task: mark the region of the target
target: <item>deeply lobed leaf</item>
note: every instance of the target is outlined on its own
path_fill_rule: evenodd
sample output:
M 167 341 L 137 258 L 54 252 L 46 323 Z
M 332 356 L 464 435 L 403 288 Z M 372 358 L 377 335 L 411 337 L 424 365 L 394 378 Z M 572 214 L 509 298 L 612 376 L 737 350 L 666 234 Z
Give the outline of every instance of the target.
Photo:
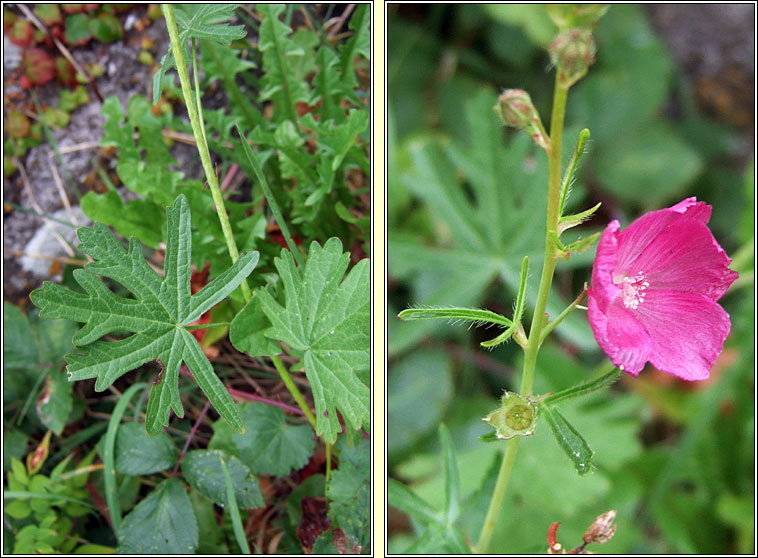
M 74 343 L 85 351 L 67 355 L 69 380 L 96 378 L 95 390 L 103 391 L 125 373 L 156 358 L 164 367 L 158 381 L 153 384 L 147 409 L 146 426 L 148 433 L 155 434 L 167 424 L 171 408 L 180 418 L 184 415 L 178 389 L 179 368 L 183 360 L 215 408 L 239 432 L 244 426 L 231 398 L 192 335 L 184 328 L 228 295 L 250 274 L 258 260 L 258 252 L 251 252 L 240 257 L 234 265 L 193 296 L 190 291 L 191 259 L 190 212 L 186 197 L 181 194 L 167 211 L 167 245 L 163 280 L 144 260 L 140 244 L 132 237 L 127 252 L 104 225 L 96 223 L 93 229 L 79 228 L 80 249 L 96 260 L 73 274 L 87 294 L 80 294 L 50 282 L 31 294 L 31 300 L 40 308 L 42 317 L 71 319 L 86 324 L 74 336 Z M 137 299 L 124 299 L 114 294 L 96 275 L 118 281 L 135 295 Z M 116 341 L 98 340 L 103 336 L 115 332 L 134 332 L 130 337 Z
M 369 259 L 362 260 L 342 279 L 349 262 L 349 253 L 343 253 L 340 240 L 332 237 L 322 248 L 315 240 L 311 245 L 305 270 L 296 269 L 292 254 L 286 250 L 274 261 L 284 285 L 285 307 L 281 306 L 266 289 L 258 292 L 263 310 L 273 327 L 265 332 L 267 336 L 285 342 L 295 350 L 302 351 L 306 374 L 313 393 L 316 406 L 317 434 L 332 443 L 341 429 L 336 413 L 338 408 L 349 428 L 358 429 L 369 421 L 370 407 L 370 390 L 358 375 L 368 371 L 370 366 L 370 302 Z

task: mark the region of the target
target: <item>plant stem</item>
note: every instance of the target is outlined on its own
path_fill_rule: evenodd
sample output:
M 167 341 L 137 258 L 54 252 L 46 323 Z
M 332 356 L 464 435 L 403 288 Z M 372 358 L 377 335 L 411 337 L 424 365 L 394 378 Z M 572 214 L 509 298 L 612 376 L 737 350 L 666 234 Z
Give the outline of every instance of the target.
M 210 155 L 190 85 L 188 72 L 178 35 L 178 30 L 175 19 L 173 7 L 171 4 L 162 4 L 162 8 L 168 31 L 184 98 L 197 147 L 221 225 L 229 253 L 233 262 L 239 258 L 239 254 L 219 186 L 217 177 L 212 165 Z M 246 278 L 240 285 L 246 302 L 250 301 L 251 293 Z
M 556 327 L 586 298 L 588 291 L 586 283 L 582 291 L 572 303 L 559 314 L 553 321 L 548 323 L 546 327 L 542 330 L 540 338 L 540 345 L 552 330 Z
M 559 213 L 561 178 L 561 156 L 562 138 L 568 88 L 561 84 L 561 75 L 560 70 L 556 76 L 551 120 L 550 147 L 548 151 L 549 172 L 545 258 L 533 318 L 526 347 L 520 392 L 522 396 L 531 393 L 537 356 L 540 345 L 542 329 L 546 323 L 545 311 L 557 260 L 556 247 L 550 237 L 551 233 L 557 233 Z M 490 505 L 476 547 L 476 552 L 482 554 L 486 553 L 501 509 L 513 464 L 518 450 L 520 437 L 508 441 Z
M 289 372 L 278 356 L 271 356 L 272 362 L 279 373 L 283 381 L 303 412 L 315 431 L 316 429 L 316 421 L 314 416 L 294 382 Z

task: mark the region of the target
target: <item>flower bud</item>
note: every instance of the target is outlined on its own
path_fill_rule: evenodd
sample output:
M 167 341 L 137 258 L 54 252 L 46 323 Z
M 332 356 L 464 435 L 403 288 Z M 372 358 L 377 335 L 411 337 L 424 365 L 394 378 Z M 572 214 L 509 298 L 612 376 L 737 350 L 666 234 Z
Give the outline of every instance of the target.
M 616 529 L 612 524 L 616 516 L 616 510 L 611 510 L 598 516 L 593 523 L 587 530 L 583 537 L 583 541 L 585 544 L 594 543 L 604 543 L 611 539 L 615 533 Z
M 583 27 L 593 28 L 595 24 L 607 11 L 609 7 L 608 4 L 547 4 L 546 9 L 549 16 L 556 26 L 562 31 L 567 29 Z
M 557 67 L 562 84 L 566 87 L 570 87 L 586 74 L 590 66 L 595 60 L 596 49 L 592 33 L 589 29 L 569 29 L 560 33 L 553 41 L 548 48 L 553 64 Z
M 547 149 L 549 142 L 543 127 L 538 113 L 529 95 L 526 91 L 518 89 L 507 89 L 499 96 L 497 105 L 493 108 L 505 125 L 526 130 L 540 147 Z

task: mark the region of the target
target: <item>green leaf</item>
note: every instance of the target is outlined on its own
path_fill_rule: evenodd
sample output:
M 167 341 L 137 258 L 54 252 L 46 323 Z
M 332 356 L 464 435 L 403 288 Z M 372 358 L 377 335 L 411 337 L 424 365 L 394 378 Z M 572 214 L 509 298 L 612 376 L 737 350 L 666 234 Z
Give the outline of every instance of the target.
M 493 324 L 506 326 L 510 326 L 512 322 L 504 316 L 488 310 L 473 308 L 463 308 L 451 307 L 447 308 L 433 307 L 423 307 L 419 308 L 411 308 L 401 311 L 398 315 L 399 318 L 405 320 L 414 320 L 439 318 L 453 320 L 467 320 L 475 322 L 477 325 L 486 324 Z
M 450 356 L 440 349 L 425 348 L 402 357 L 393 365 L 393 373 L 387 377 L 387 430 L 388 434 L 387 447 L 388 456 L 391 461 L 408 448 L 414 447 L 433 431 L 440 422 L 454 397 L 453 372 Z M 418 401 L 424 401 L 424 405 L 419 405 Z
M 481 346 L 489 348 L 496 346 L 508 340 L 511 336 L 515 334 L 522 320 L 525 306 L 527 285 L 529 266 L 529 259 L 525 256 L 522 260 L 519 287 L 515 304 L 513 321 L 507 329 L 497 337 L 491 340 L 480 342 Z
M 277 355 L 281 353 L 281 349 L 277 343 L 267 338 L 263 332 L 271 326 L 261 306 L 261 299 L 256 293 L 246 306 L 233 318 L 229 334 L 230 340 L 236 349 L 247 353 L 251 356 L 266 356 Z
M 72 90 L 66 89 L 61 90 L 59 98 L 59 108 L 66 112 L 70 112 L 78 107 L 89 103 L 89 97 L 86 90 L 82 84 Z
M 226 485 L 223 471 L 221 465 L 221 459 L 225 461 L 232 480 L 236 502 L 243 508 L 260 508 L 265 505 L 258 481 L 247 466 L 234 456 L 230 456 L 219 450 L 194 450 L 187 453 L 182 463 L 182 471 L 188 483 L 205 496 L 218 505 L 224 506 L 226 501 Z
M 348 538 L 348 547 L 359 546 L 365 547 L 370 544 L 371 495 L 370 472 L 370 447 L 368 441 L 362 441 L 357 448 L 351 448 L 343 447 L 340 451 L 340 462 L 337 470 L 333 471 L 326 488 L 326 495 L 329 500 L 329 516 L 336 525 L 345 532 Z
M 196 552 L 201 555 L 216 554 L 228 554 L 229 550 L 225 542 L 225 538 L 224 533 L 215 515 L 215 511 L 213 503 L 194 489 L 189 495 L 192 504 L 198 527 L 199 537 L 198 535 L 199 545 Z
M 3 364 L 6 369 L 13 368 L 26 368 L 35 366 L 39 359 L 36 343 L 29 342 L 33 337 L 32 330 L 26 317 L 19 308 L 7 302 L 3 302 Z
M 130 422 L 120 425 L 116 438 L 115 467 L 118 472 L 130 475 L 145 475 L 167 470 L 176 464 L 178 452 L 168 435 L 163 431 L 154 436 L 147 435 L 144 428 L 136 422 Z
M 553 406 L 572 399 L 583 396 L 608 386 L 617 380 L 622 372 L 615 368 L 613 371 L 595 380 L 588 381 L 571 387 L 552 394 L 546 397 L 542 401 L 543 404 Z
M 226 491 L 225 494 L 225 506 L 229 511 L 232 521 L 233 529 L 236 541 L 244 554 L 250 554 L 250 551 L 238 506 L 236 500 L 234 487 L 232 483 L 232 479 L 223 458 L 221 458 L 220 463 L 224 478 Z
M 84 14 L 80 14 L 67 15 L 65 23 L 65 31 L 64 38 L 67 45 L 74 46 L 80 46 L 88 42 L 91 38 L 91 34 L 89 24 L 89 18 Z
M 588 129 L 584 128 L 579 135 L 576 146 L 562 179 L 560 191 L 560 197 L 558 213 L 560 218 L 563 214 L 565 205 L 574 176 L 579 162 L 585 151 L 586 144 L 590 137 L 590 133 Z
M 445 494 L 444 503 L 444 512 L 445 524 L 449 527 L 453 526 L 459 514 L 459 494 L 460 486 L 458 466 L 450 433 L 446 426 L 442 423 L 439 427 L 439 433 L 442 449 L 443 459 L 444 481 Z
M 308 105 L 315 106 L 320 99 L 322 102 L 318 110 L 322 120 L 327 120 L 338 117 L 338 112 L 337 108 L 339 101 L 338 97 L 344 96 L 345 92 L 340 73 L 337 70 L 337 56 L 331 47 L 323 44 L 316 55 L 316 62 L 320 69 L 314 79 L 314 89 L 308 100 Z
M 285 308 L 276 302 L 268 290 L 259 291 L 262 307 L 273 327 L 265 333 L 268 337 L 284 341 L 293 349 L 304 352 L 303 361 L 316 406 L 316 433 L 332 444 L 341 430 L 336 411 L 340 411 L 348 428 L 359 429 L 370 420 L 370 390 L 358 375 L 370 369 L 370 300 L 369 259 L 361 260 L 342 280 L 350 259 L 349 253 L 343 253 L 340 240 L 332 237 L 322 248 L 315 240 L 311 245 L 305 270 L 296 268 L 291 253 L 283 249 L 280 258 L 275 259 L 275 265 L 284 284 L 285 296 Z
M 540 414 L 543 416 L 550 427 L 560 447 L 573 463 L 576 470 L 582 477 L 591 471 L 591 463 L 594 453 L 589 447 L 587 443 L 581 435 L 559 412 L 543 402 L 540 406 Z
M 415 519 L 427 523 L 435 523 L 440 522 L 440 514 L 428 503 L 418 496 L 403 484 L 392 478 L 388 478 L 388 504 L 406 513 Z
M 163 369 L 158 382 L 153 384 L 146 414 L 146 428 L 149 434 L 157 434 L 168 422 L 171 408 L 181 418 L 184 413 L 178 387 L 179 368 L 183 360 L 215 408 L 237 431 L 242 431 L 243 425 L 233 401 L 192 335 L 183 327 L 197 320 L 202 314 L 231 293 L 252 270 L 258 261 L 258 252 L 242 255 L 233 266 L 194 295 L 190 295 L 190 213 L 186 197 L 181 194 L 167 211 L 167 245 L 163 280 L 143 259 L 140 244 L 132 237 L 128 253 L 104 225 L 96 224 L 94 229 L 79 228 L 80 250 L 96 259 L 83 269 L 74 271 L 74 277 L 88 294 L 77 293 L 53 283 L 45 282 L 43 288 L 32 292 L 31 299 L 41 310 L 42 317 L 65 318 L 87 323 L 74 337 L 74 343 L 86 352 L 67 354 L 69 378 L 73 380 L 96 378 L 95 391 L 104 391 L 123 374 L 155 359 L 162 363 Z M 117 281 L 139 297 L 135 300 L 120 299 L 96 275 Z M 135 332 L 132 336 L 114 342 L 97 340 L 110 332 Z
M 120 22 L 118 18 L 111 14 L 106 13 L 102 13 L 96 18 L 90 20 L 89 27 L 93 37 L 102 42 L 113 42 L 119 40 L 123 37 L 123 30 Z
M 198 530 L 191 502 L 181 481 L 175 478 L 171 478 L 162 482 L 125 517 L 122 525 L 118 532 L 118 554 L 193 554 L 198 546 Z
M 248 405 L 243 411 L 242 416 L 245 428 L 244 434 L 234 434 L 233 439 L 234 443 L 239 451 L 241 460 L 256 474 L 271 474 L 277 476 L 287 475 L 291 470 L 303 468 L 313 452 L 315 445 L 311 428 L 307 425 L 287 426 L 283 409 L 256 402 Z
M 276 4 L 260 4 L 256 6 L 263 16 L 263 22 L 261 23 L 258 47 L 263 54 L 262 66 L 265 74 L 263 80 L 263 89 L 260 93 L 260 97 L 265 100 L 272 100 L 274 104 L 273 120 L 280 121 L 283 117 L 293 122 L 297 121 L 297 113 L 295 109 L 295 103 L 308 100 L 308 91 L 304 76 L 298 76 L 295 70 L 297 61 L 304 56 L 304 50 L 292 40 L 290 27 L 279 20 L 280 14 L 286 9 L 286 5 Z
M 353 31 L 353 35 L 340 52 L 340 65 L 342 69 L 342 78 L 345 83 L 351 87 L 357 85 L 357 81 L 355 77 L 354 62 L 356 57 L 361 56 L 367 59 L 370 59 L 371 44 L 370 23 L 371 17 L 370 6 L 367 4 L 358 4 L 352 17 L 349 24 L 349 28 Z
M 188 41 L 193 38 L 204 39 L 223 45 L 229 45 L 232 41 L 244 38 L 246 34 L 243 26 L 230 26 L 227 22 L 239 4 L 184 4 L 174 6 L 176 22 L 179 30 L 179 43 L 183 48 L 185 61 L 189 64 L 191 58 L 188 46 Z M 154 76 L 153 85 L 153 104 L 157 104 L 161 96 L 163 85 L 163 77 L 166 71 L 175 66 L 175 61 L 170 47 L 161 60 L 161 66 Z
M 162 239 L 161 229 L 165 219 L 164 214 L 155 203 L 141 199 L 134 199 L 125 204 L 116 190 L 100 194 L 90 191 L 82 198 L 81 205 L 83 212 L 94 221 L 105 223 L 115 228 L 118 233 L 124 236 L 133 235 L 143 243 L 157 249 Z
M 37 412 L 41 422 L 49 429 L 59 435 L 61 434 L 66 424 L 73 407 L 72 385 L 66 379 L 65 375 L 59 370 L 53 370 L 48 374 L 45 386 L 41 394 L 37 400 Z
M 28 443 L 29 437 L 25 432 L 15 428 L 3 431 L 3 472 L 10 466 L 12 459 L 19 459 L 26 455 L 26 448 Z

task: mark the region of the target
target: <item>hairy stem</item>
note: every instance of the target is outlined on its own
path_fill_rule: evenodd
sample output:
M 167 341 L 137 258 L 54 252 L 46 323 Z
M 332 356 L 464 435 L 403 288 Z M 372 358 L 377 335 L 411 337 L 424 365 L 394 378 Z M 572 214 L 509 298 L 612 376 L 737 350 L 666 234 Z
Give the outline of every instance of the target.
M 239 254 L 219 186 L 217 177 L 213 168 L 207 143 L 191 88 L 188 72 L 178 35 L 178 30 L 175 19 L 173 5 L 163 3 L 162 8 L 168 31 L 184 98 L 197 147 L 221 225 L 229 253 L 233 262 L 239 258 Z M 251 294 L 246 278 L 240 285 L 246 302 L 250 300 Z
M 557 260 L 556 247 L 551 238 L 551 233 L 557 233 L 559 214 L 561 175 L 561 156 L 562 138 L 568 88 L 561 84 L 560 70 L 556 77 L 551 120 L 550 147 L 548 151 L 549 172 L 545 258 L 531 326 L 526 347 L 520 392 L 521 396 L 530 394 L 532 389 L 537 356 L 539 350 L 542 330 L 546 323 L 545 312 Z M 513 464 L 518 450 L 520 437 L 508 441 L 492 498 L 476 547 L 476 552 L 482 554 L 486 553 L 501 509 Z

